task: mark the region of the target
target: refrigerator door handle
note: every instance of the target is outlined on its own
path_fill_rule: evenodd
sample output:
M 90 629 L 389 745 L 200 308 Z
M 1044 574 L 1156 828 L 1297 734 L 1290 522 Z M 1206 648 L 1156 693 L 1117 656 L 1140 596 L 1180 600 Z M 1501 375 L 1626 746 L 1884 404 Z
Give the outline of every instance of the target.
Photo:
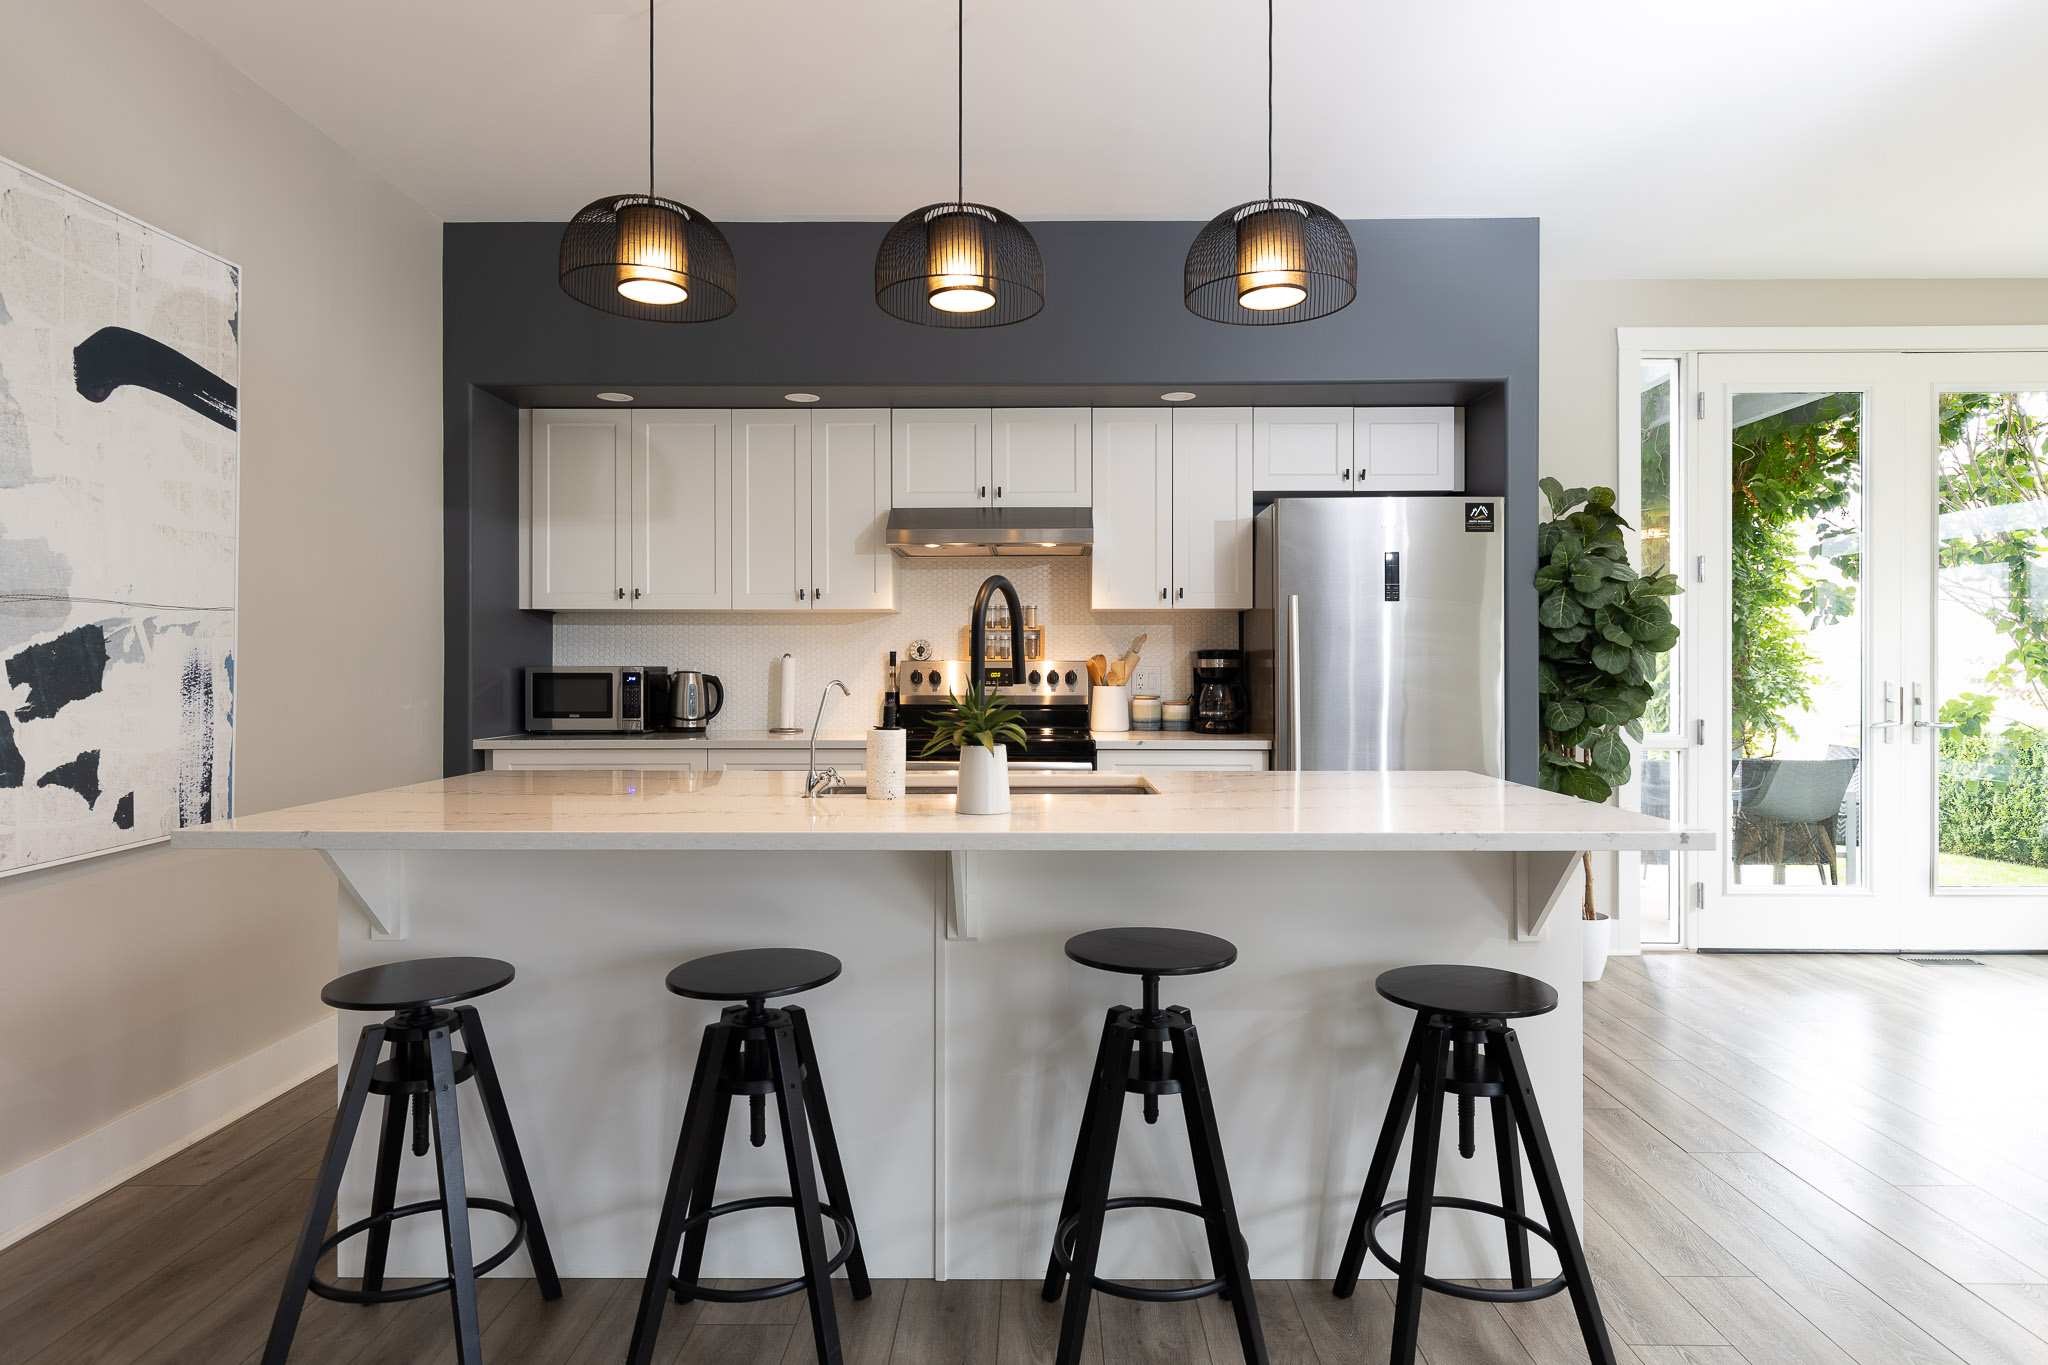
M 1299 771 L 1301 762 L 1300 607 L 1300 597 L 1297 593 L 1288 598 L 1288 763 L 1290 770 Z

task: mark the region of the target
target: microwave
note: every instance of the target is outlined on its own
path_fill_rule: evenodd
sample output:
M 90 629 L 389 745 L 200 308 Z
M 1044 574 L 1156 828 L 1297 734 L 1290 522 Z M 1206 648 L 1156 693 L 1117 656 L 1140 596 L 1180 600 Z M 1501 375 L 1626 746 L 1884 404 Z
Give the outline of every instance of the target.
M 556 666 L 525 669 L 524 689 L 524 728 L 530 732 L 637 732 L 663 729 L 667 719 L 666 685 L 668 670 L 664 667 L 590 667 Z

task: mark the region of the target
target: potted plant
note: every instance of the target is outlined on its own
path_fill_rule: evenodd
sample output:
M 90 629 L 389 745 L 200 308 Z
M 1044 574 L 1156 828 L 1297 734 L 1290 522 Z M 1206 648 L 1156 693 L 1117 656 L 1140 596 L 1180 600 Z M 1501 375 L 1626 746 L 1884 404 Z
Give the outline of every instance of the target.
M 952 704 L 933 721 L 932 736 L 919 755 L 925 758 L 950 746 L 958 746 L 960 757 L 957 812 L 972 815 L 1008 813 L 1010 807 L 1006 741 L 1014 741 L 1021 749 L 1027 745 L 1020 712 L 984 685 L 965 697 L 953 695 Z
M 1543 789 L 1602 803 L 1632 776 L 1626 736 L 1642 741 L 1642 719 L 1654 695 L 1658 657 L 1674 648 L 1679 635 L 1667 600 L 1682 591 L 1675 575 L 1665 570 L 1641 576 L 1629 563 L 1623 532 L 1630 526 L 1614 509 L 1615 493 L 1605 487 L 1564 489 L 1553 477 L 1539 480 L 1552 514 L 1539 528 L 1538 611 L 1540 735 L 1539 784 Z M 1592 891 L 1590 854 L 1584 853 L 1584 980 L 1599 980 L 1612 947 L 1612 919 L 1597 912 Z

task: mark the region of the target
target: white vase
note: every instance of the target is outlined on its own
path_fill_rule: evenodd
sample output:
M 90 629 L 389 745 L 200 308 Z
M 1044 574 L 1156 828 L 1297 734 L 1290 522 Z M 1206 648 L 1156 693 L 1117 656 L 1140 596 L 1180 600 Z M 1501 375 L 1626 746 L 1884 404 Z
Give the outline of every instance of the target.
M 1583 981 L 1589 983 L 1600 981 L 1612 950 L 1614 923 L 1610 916 L 1602 914 L 1591 920 L 1582 919 Z
M 1102 733 L 1125 733 L 1131 729 L 1131 694 L 1128 686 L 1097 685 L 1090 690 L 1090 727 L 1092 731 Z
M 866 799 L 871 800 L 902 800 L 906 793 L 906 731 L 900 727 L 887 728 L 875 727 L 868 732 L 865 756 Z
M 1007 813 L 1011 809 L 1006 746 L 997 744 L 992 752 L 976 742 L 962 745 L 959 776 L 957 812 L 964 815 L 986 815 Z

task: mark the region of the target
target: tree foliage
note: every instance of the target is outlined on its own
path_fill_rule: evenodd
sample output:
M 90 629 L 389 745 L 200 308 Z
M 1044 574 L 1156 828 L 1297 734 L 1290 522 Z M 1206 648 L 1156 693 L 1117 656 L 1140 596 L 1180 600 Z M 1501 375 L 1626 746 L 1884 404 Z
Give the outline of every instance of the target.
M 1980 615 L 2011 643 L 2005 658 L 1983 680 L 2004 695 L 2048 711 L 2048 583 L 2037 582 L 2037 568 L 2048 556 L 2048 539 L 2039 502 L 2048 491 L 2048 461 L 2044 461 L 2043 422 L 2025 411 L 2020 393 L 1960 393 L 1942 395 L 1939 421 L 1942 456 L 1938 507 L 1945 525 L 1938 551 L 1942 594 Z M 2018 518 L 1998 515 L 2007 508 L 2020 511 Z M 1987 573 L 1968 573 L 1969 565 L 1985 566 Z
M 1666 571 L 1640 575 L 1629 564 L 1623 533 L 1629 525 L 1614 509 L 1615 493 L 1608 488 L 1565 488 L 1548 476 L 1540 481 L 1552 515 L 1539 529 L 1538 608 L 1541 749 L 1539 783 L 1545 789 L 1599 802 L 1631 777 L 1630 754 L 1623 734 L 1642 739 L 1641 719 L 1651 701 L 1657 657 L 1675 647 L 1679 632 L 1672 620 L 1669 598 L 1681 591 L 1676 576 Z

